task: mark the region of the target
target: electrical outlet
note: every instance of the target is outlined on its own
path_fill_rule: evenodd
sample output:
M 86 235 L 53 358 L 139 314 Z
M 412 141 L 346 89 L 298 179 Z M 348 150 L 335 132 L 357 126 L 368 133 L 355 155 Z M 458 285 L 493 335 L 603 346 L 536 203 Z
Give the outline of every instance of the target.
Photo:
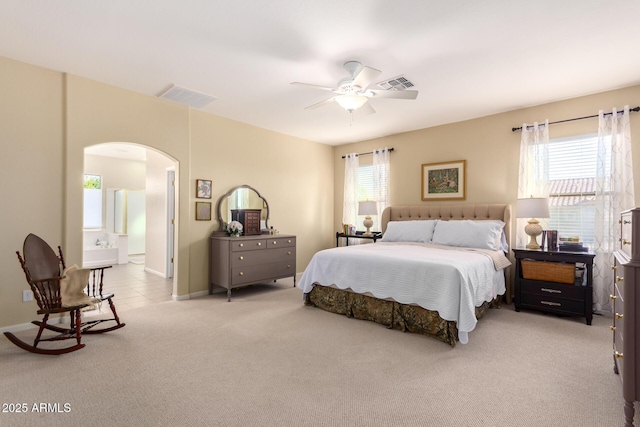
M 23 290 L 22 299 L 23 303 L 24 302 L 32 301 L 33 299 L 32 291 L 30 290 Z

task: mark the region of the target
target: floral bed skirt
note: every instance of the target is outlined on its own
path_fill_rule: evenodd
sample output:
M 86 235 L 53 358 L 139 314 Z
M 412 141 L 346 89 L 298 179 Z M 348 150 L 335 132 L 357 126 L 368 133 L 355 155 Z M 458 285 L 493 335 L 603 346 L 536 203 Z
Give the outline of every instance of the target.
M 305 295 L 305 305 L 314 306 L 333 313 L 341 314 L 358 319 L 372 321 L 383 325 L 389 328 L 418 333 L 432 337 L 455 347 L 458 338 L 458 330 L 455 322 L 442 319 L 437 312 L 425 309 L 419 306 L 402 304 L 392 301 L 383 300 L 331 287 L 316 285 L 311 292 Z M 486 312 L 489 307 L 499 306 L 499 299 L 491 302 L 486 302 L 475 310 L 476 318 L 480 319 Z

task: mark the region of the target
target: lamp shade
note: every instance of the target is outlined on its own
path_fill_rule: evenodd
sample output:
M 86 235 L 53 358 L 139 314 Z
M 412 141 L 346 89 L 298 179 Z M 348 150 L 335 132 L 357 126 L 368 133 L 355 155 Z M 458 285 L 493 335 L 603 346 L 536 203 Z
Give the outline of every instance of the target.
M 549 207 L 549 203 L 548 198 L 539 198 L 532 197 L 528 198 L 517 199 L 516 210 L 516 216 L 519 218 L 550 218 Z
M 359 204 L 358 215 L 377 215 L 377 203 L 374 201 L 360 201 Z
M 356 110 L 361 107 L 367 102 L 367 98 L 365 96 L 357 95 L 340 95 L 335 98 L 336 102 L 343 108 L 348 111 L 352 111 Z

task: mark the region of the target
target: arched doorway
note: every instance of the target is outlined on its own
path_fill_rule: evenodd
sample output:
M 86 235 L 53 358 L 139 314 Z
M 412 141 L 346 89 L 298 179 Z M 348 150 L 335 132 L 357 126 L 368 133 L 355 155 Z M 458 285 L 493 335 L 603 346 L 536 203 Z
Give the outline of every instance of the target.
M 84 175 L 98 176 L 101 186 L 101 205 L 98 212 L 100 226 L 85 226 L 83 236 L 83 266 L 88 267 L 107 258 L 112 261 L 107 263 L 120 265 L 130 263 L 141 265 L 145 272 L 172 281 L 172 292 L 175 296 L 177 290 L 173 268 L 178 259 L 174 247 L 178 231 L 174 226 L 177 213 L 175 187 L 172 182 L 178 169 L 178 162 L 171 157 L 149 146 L 131 143 L 109 142 L 86 147 L 84 151 Z M 83 206 L 83 222 L 87 222 L 87 206 Z

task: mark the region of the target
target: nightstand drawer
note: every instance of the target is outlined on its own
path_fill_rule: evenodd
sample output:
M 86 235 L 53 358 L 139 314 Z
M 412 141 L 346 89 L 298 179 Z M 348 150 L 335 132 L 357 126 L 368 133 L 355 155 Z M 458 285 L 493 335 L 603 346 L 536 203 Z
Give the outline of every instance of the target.
M 522 281 L 522 292 L 524 293 L 533 294 L 541 296 L 547 296 L 584 302 L 585 298 L 585 291 L 587 288 L 582 286 L 558 284 L 552 282 Z
M 525 307 L 527 307 L 564 314 L 575 314 L 582 315 L 585 311 L 584 301 L 568 300 L 567 299 L 550 296 L 522 293 L 520 304 Z

